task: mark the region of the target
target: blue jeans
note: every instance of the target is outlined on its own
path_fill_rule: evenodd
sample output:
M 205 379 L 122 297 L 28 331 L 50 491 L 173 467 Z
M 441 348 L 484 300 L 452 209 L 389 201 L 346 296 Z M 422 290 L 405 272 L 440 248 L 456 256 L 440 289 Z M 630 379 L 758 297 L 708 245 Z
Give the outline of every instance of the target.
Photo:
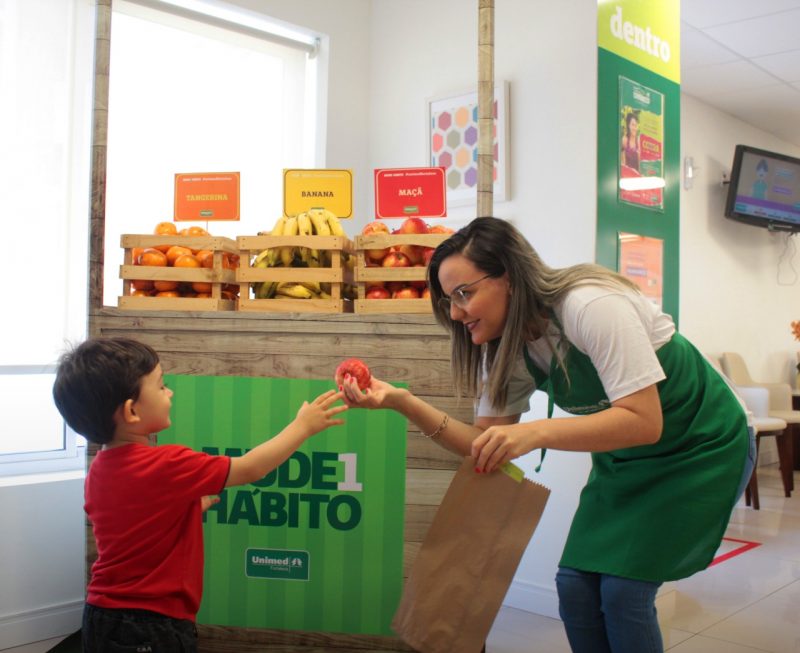
M 573 653 L 663 653 L 663 645 L 661 633 L 656 616 L 655 599 L 660 583 L 635 580 L 605 574 L 584 572 L 560 566 L 555 578 L 559 599 L 559 611 Z

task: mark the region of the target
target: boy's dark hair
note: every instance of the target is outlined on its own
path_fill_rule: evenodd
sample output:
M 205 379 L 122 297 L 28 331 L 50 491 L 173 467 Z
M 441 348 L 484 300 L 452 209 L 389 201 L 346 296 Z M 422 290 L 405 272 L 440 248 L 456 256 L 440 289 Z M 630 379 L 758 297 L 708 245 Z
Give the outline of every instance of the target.
M 94 443 L 105 444 L 113 438 L 115 428 L 114 413 L 128 399 L 138 399 L 142 378 L 154 370 L 159 362 L 158 354 L 146 344 L 128 338 L 93 338 L 85 341 L 73 349 L 64 353 L 60 358 L 53 387 L 53 396 L 55 404 L 63 418 L 72 429 Z

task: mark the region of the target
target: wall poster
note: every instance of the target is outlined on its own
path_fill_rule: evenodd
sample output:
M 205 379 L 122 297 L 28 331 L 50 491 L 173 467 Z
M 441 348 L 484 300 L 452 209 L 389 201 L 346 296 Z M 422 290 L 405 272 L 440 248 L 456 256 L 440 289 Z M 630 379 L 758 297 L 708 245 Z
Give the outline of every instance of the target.
M 631 233 L 619 232 L 619 254 L 618 269 L 621 274 L 636 284 L 644 295 L 662 310 L 663 308 L 663 240 Z
M 624 77 L 619 76 L 619 170 L 618 197 L 621 201 L 663 211 L 663 198 L 665 182 L 664 167 L 664 94 Z

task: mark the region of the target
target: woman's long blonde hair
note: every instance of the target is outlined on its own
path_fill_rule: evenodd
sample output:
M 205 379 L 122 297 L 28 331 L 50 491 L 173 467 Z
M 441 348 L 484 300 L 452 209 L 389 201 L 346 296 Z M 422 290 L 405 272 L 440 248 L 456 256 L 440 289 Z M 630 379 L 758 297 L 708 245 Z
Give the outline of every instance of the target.
M 525 343 L 543 335 L 554 308 L 568 290 L 582 283 L 595 282 L 638 291 L 637 287 L 626 278 L 601 266 L 593 264 L 580 264 L 564 268 L 552 268 L 546 265 L 523 235 L 507 221 L 491 217 L 478 217 L 437 247 L 429 263 L 428 278 L 434 317 L 451 335 L 451 367 L 457 396 L 476 396 L 480 391 L 487 395 L 494 407 L 501 408 L 506 404 L 507 390 L 513 369 L 520 359 Z M 484 273 L 496 278 L 508 274 L 511 297 L 502 336 L 482 346 L 473 344 L 469 333 L 462 323 L 451 320 L 449 309 L 441 306 L 439 301 L 444 295 L 439 279 L 439 269 L 443 261 L 455 254 L 462 254 Z M 488 374 L 485 388 L 480 388 L 484 358 Z M 550 344 L 559 365 L 564 368 L 560 352 Z

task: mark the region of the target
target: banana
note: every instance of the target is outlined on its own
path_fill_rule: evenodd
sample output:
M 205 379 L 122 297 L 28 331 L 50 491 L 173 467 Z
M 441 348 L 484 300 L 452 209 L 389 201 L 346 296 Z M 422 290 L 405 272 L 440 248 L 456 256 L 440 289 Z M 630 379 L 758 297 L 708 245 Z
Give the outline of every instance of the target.
M 296 216 L 291 216 L 286 219 L 284 226 L 282 236 L 293 236 L 298 234 L 298 221 Z M 294 256 L 294 252 L 295 248 L 290 246 L 285 246 L 280 248 L 280 260 L 285 267 L 290 267 Z
M 266 281 L 259 284 L 255 284 L 255 299 L 269 299 L 273 297 L 278 284 L 278 282 L 274 282 Z
M 313 235 L 312 224 L 311 220 L 307 212 L 302 212 L 297 217 L 298 227 L 298 231 L 299 235 Z
M 323 208 L 324 215 L 330 230 L 331 234 L 335 236 L 345 236 L 345 232 L 338 217 L 331 211 Z
M 269 248 L 262 251 L 256 258 L 253 264 L 258 263 L 260 259 L 264 258 L 266 261 L 266 267 L 271 267 L 275 265 L 278 259 L 278 248 Z M 286 218 L 282 216 L 278 218 L 278 219 L 272 229 L 267 235 L 279 236 L 282 235 L 285 227 Z M 260 235 L 264 233 L 260 231 Z
M 320 283 L 316 281 L 304 281 L 299 283 L 318 296 L 322 292 L 321 290 Z
M 317 235 L 326 236 L 331 235 L 331 230 L 326 219 L 325 218 L 324 209 L 309 209 L 308 214 L 313 224 L 314 230 Z
M 285 282 L 277 285 L 276 294 L 294 298 L 309 299 L 313 297 L 314 293 L 302 284 L 298 283 Z

